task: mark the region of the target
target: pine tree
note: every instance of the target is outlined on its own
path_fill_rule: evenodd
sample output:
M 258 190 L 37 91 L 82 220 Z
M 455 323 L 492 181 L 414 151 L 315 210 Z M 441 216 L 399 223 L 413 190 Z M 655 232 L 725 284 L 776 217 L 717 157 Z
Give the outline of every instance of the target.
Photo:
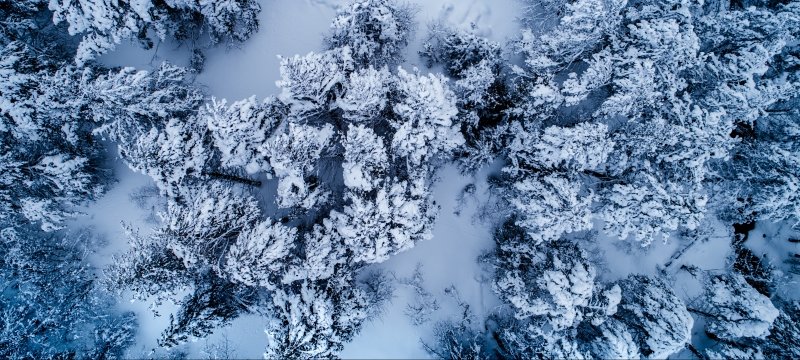
M 270 220 L 260 222 L 256 225 L 241 232 L 228 250 L 224 271 L 235 281 L 250 286 L 258 286 L 273 289 L 278 282 L 280 276 L 289 262 L 288 257 L 292 249 L 296 244 L 297 232 L 296 228 L 286 226 L 279 223 L 274 223 Z
M 289 123 L 285 132 L 278 133 L 265 145 L 264 152 L 269 160 L 273 172 L 279 181 L 278 185 L 277 204 L 284 208 L 298 207 L 306 209 L 310 209 L 324 203 L 327 198 L 327 193 L 324 187 L 314 175 L 322 158 L 326 155 L 325 151 L 331 143 L 334 137 L 333 127 L 329 124 L 319 127 L 294 123 Z
M 510 202 L 519 214 L 517 224 L 525 228 L 534 243 L 546 242 L 556 240 L 565 234 L 592 229 L 592 218 L 591 205 L 595 197 L 591 191 L 582 190 L 579 182 L 565 176 L 553 174 L 540 177 L 531 177 L 514 184 L 510 194 Z
M 281 79 L 275 84 L 282 89 L 279 99 L 289 107 L 291 115 L 300 118 L 328 111 L 334 105 L 334 101 L 341 97 L 342 87 L 348 79 L 348 75 L 354 68 L 351 48 L 346 47 L 334 49 L 317 54 L 312 52 L 304 56 L 295 55 L 291 58 L 282 58 L 280 67 Z
M 684 348 L 685 344 L 690 341 L 693 320 L 682 300 L 677 296 L 672 288 L 662 280 L 656 278 L 640 275 L 632 275 L 619 282 L 622 296 L 615 318 L 627 326 L 642 355 L 651 358 L 664 358 Z
M 393 109 L 398 118 L 392 124 L 396 131 L 392 139 L 392 149 L 396 155 L 405 158 L 409 174 L 415 174 L 419 171 L 424 171 L 433 160 L 440 156 L 445 156 L 464 143 L 464 139 L 459 130 L 455 117 L 458 111 L 455 105 L 455 95 L 448 87 L 446 78 L 432 74 L 427 76 L 409 73 L 402 69 L 398 69 L 398 91 L 401 98 L 394 104 Z
M 221 152 L 221 164 L 225 167 L 244 167 L 248 173 L 271 170 L 266 155 L 263 150 L 268 138 L 277 128 L 287 115 L 288 109 L 274 97 L 269 97 L 259 104 L 254 97 L 232 103 L 229 107 L 225 100 L 218 101 L 212 99 L 200 116 L 206 119 L 207 125 L 213 137 L 215 146 Z
M 538 37 L 530 30 L 525 30 L 518 46 L 526 56 L 526 64 L 535 73 L 546 73 L 551 69 L 567 65 L 578 59 L 586 52 L 603 43 L 605 37 L 620 26 L 623 19 L 621 11 L 628 2 L 623 0 L 580 0 L 582 1 L 567 2 L 564 7 L 564 15 L 557 26 L 547 33 Z
M 734 341 L 744 338 L 765 338 L 769 333 L 769 329 L 779 314 L 779 310 L 775 308 L 769 298 L 759 293 L 746 282 L 743 276 L 736 274 L 735 275 L 715 276 L 711 278 L 707 287 L 705 297 L 707 304 L 707 312 L 710 316 L 706 326 L 706 332 L 717 338 Z
M 512 225 L 506 224 L 506 230 L 497 232 L 496 240 L 501 250 L 496 254 L 497 270 L 493 288 L 503 299 L 512 305 L 515 317 L 545 324 L 554 332 L 576 327 L 579 323 L 586 321 L 598 326 L 604 322 L 605 318 L 616 313 L 620 295 L 620 286 L 612 286 L 604 290 L 595 282 L 596 270 L 590 263 L 585 252 L 574 244 L 567 241 L 555 241 L 546 243 L 543 250 L 537 251 L 530 248 L 515 246 L 514 241 L 518 241 L 520 235 L 514 231 Z M 511 235 L 511 239 L 503 239 L 506 235 Z
M 346 135 L 343 140 L 344 153 L 343 172 L 345 186 L 352 190 L 369 192 L 373 190 L 383 182 L 389 166 L 388 156 L 382 138 L 376 135 L 372 129 L 360 125 L 354 126 L 350 124 Z
M 394 0 L 354 0 L 339 10 L 331 25 L 331 31 L 326 39 L 329 49 L 348 47 L 352 50 L 352 55 L 355 62 L 359 67 L 366 67 L 371 65 L 377 68 L 389 64 L 399 63 L 401 53 L 409 42 L 410 34 L 414 26 L 413 17 L 415 10 L 408 5 L 402 4 Z
M 342 348 L 344 344 L 352 339 L 375 308 L 383 305 L 370 300 L 374 298 L 348 275 L 342 274 L 323 282 L 312 283 L 307 281 L 276 291 L 273 297 L 273 317 L 267 327 L 268 344 L 264 357 L 269 358 L 292 358 L 305 359 L 334 357 Z
M 342 96 L 337 100 L 336 106 L 343 111 L 342 116 L 347 120 L 353 123 L 365 123 L 376 120 L 381 118 L 387 108 L 390 92 L 393 87 L 394 78 L 389 72 L 387 67 L 383 67 L 378 70 L 372 67 L 363 69 L 359 69 L 349 75 L 348 81 L 345 86 L 346 90 Z
M 605 200 L 600 211 L 602 218 L 605 222 L 604 230 L 621 238 L 625 239 L 631 236 L 643 246 L 650 244 L 653 240 L 660 237 L 666 241 L 668 234 L 682 226 L 689 229 L 694 229 L 698 227 L 705 214 L 705 206 L 707 202 L 707 196 L 698 189 L 689 188 L 683 184 L 670 182 L 661 183 L 654 177 L 650 175 L 643 175 L 639 178 L 640 184 L 614 184 L 601 195 Z
M 180 307 L 176 314 L 170 314 L 170 321 L 168 326 L 163 332 L 158 341 L 160 346 L 170 348 L 193 339 L 201 338 L 210 334 L 215 330 L 228 324 L 231 320 L 248 311 L 253 307 L 261 304 L 264 300 L 260 299 L 260 295 L 255 289 L 241 286 L 217 277 L 214 273 L 209 272 L 203 274 L 196 280 L 194 291 L 179 303 Z
M 3 228 L 0 232 L 0 277 L 5 287 L 0 295 L 0 356 L 7 358 L 67 358 L 96 356 L 110 358 L 122 358 L 127 347 L 133 344 L 137 326 L 132 314 L 116 312 L 113 308 L 115 304 L 96 282 L 96 270 L 82 257 L 86 246 L 91 246 L 87 233 L 43 232 L 33 228 L 20 226 L 16 228 Z
M 392 255 L 412 248 L 418 241 L 431 238 L 435 209 L 429 202 L 429 195 L 425 189 L 422 181 L 410 182 L 399 182 L 395 180 L 377 189 L 374 198 L 351 192 L 346 195 L 350 203 L 344 208 L 343 213 L 332 212 L 331 217 L 337 224 L 337 230 L 352 255 L 352 261 L 370 263 L 383 262 Z
M 76 63 L 80 66 L 100 55 L 114 49 L 120 42 L 128 40 L 139 40 L 145 48 L 153 47 L 153 40 L 148 33 L 151 29 L 161 41 L 172 35 L 180 40 L 192 37 L 198 37 L 199 33 L 208 31 L 213 44 L 228 38 L 234 41 L 243 41 L 250 37 L 258 28 L 257 15 L 261 7 L 253 0 L 227 0 L 208 2 L 192 0 L 174 0 L 163 2 L 147 0 L 141 1 L 63 0 L 50 0 L 49 5 L 55 23 L 67 22 L 70 35 L 84 34 L 76 55 Z
M 87 99 L 73 95 L 80 92 L 87 73 L 69 66 L 53 71 L 43 65 L 26 45 L 15 42 L 5 46 L 0 54 L 0 77 L 3 81 L 0 87 L 0 144 L 3 172 L 0 177 L 0 220 L 16 225 L 23 219 L 37 223 L 43 230 L 50 231 L 62 228 L 64 221 L 72 217 L 74 208 L 102 194 L 107 178 L 100 170 L 102 161 L 102 146 L 90 135 L 93 125 L 87 112 Z

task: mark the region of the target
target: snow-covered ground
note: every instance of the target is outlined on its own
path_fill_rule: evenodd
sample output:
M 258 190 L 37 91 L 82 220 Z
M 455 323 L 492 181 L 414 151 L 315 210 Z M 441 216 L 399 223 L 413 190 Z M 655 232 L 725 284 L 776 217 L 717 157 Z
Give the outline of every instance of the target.
M 440 309 L 434 313 L 429 321 L 419 326 L 414 326 L 405 312 L 407 304 L 415 302 L 415 292 L 407 286 L 398 285 L 396 295 L 382 319 L 368 324 L 352 343 L 348 344 L 341 356 L 347 358 L 428 358 L 419 341 L 430 339 L 432 325 L 437 321 L 449 319 L 459 320 L 458 303 L 450 296 L 446 295 L 444 290 L 452 285 L 456 288 L 462 300 L 469 304 L 477 320 L 483 319 L 500 302 L 492 292 L 487 271 L 479 265 L 476 258 L 492 247 L 491 225 L 476 217 L 479 206 L 485 203 L 489 194 L 486 177 L 493 168 L 484 169 L 473 178 L 461 175 L 453 165 L 439 170 L 440 179 L 433 187 L 435 200 L 441 208 L 431 239 L 417 244 L 412 250 L 399 254 L 377 266 L 401 279 L 410 277 L 419 263 L 422 267 L 425 290 L 433 294 Z M 473 195 L 462 196 L 464 188 L 471 184 L 476 187 Z

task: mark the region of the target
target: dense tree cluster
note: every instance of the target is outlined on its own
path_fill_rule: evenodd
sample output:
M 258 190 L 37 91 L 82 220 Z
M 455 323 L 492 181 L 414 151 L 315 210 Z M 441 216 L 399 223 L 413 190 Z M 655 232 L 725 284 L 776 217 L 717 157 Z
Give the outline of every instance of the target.
M 176 30 L 169 22 L 192 26 L 212 23 L 212 39 L 230 38 L 243 40 L 255 30 L 256 3 L 238 2 L 237 8 L 217 2 L 207 4 L 167 2 L 51 2 L 35 1 L 0 1 L 0 149 L 0 274 L 4 285 L 0 302 L 0 356 L 7 358 L 121 358 L 135 339 L 137 323 L 132 314 L 118 312 L 99 271 L 87 261 L 86 254 L 102 244 L 87 230 L 69 229 L 68 224 L 79 212 L 79 207 L 101 196 L 112 182 L 104 138 L 118 142 L 121 156 L 134 167 L 155 177 L 166 194 L 193 171 L 203 169 L 202 147 L 183 138 L 198 130 L 183 118 L 195 112 L 204 100 L 202 93 L 184 83 L 187 70 L 166 64 L 153 73 L 89 66 L 84 62 L 134 34 L 145 35 L 155 15 L 162 29 Z M 90 33 L 77 49 L 57 23 L 66 19 L 72 32 Z M 171 277 L 156 268 L 153 275 L 166 282 Z M 183 314 L 176 321 L 207 315 Z M 151 244 L 140 257 L 158 251 Z M 240 11 L 241 6 L 249 7 L 250 14 Z M 180 329 L 177 333 L 201 331 Z M 208 287 L 207 294 L 220 289 Z
M 483 357 L 540 358 L 663 358 L 687 348 L 700 358 L 752 357 L 798 347 L 785 341 L 789 329 L 775 319 L 790 319 L 793 305 L 770 294 L 771 270 L 739 243 L 730 275 L 709 275 L 702 304 L 687 307 L 668 282 L 652 276 L 633 275 L 615 283 L 597 283 L 594 267 L 581 248 L 581 234 L 591 230 L 646 246 L 655 240 L 697 230 L 709 216 L 731 224 L 748 221 L 796 221 L 793 180 L 797 114 L 792 108 L 798 96 L 797 37 L 798 6 L 796 2 L 732 4 L 668 0 L 651 2 L 578 0 L 536 2 L 530 12 L 555 12 L 560 16 L 555 23 L 543 24 L 533 13 L 527 25 L 547 30 L 526 30 L 515 43 L 514 52 L 522 55 L 524 66 L 509 65 L 494 71 L 497 55 L 491 43 L 466 31 L 436 27 L 422 54 L 441 66 L 467 90 L 459 94 L 460 113 L 477 127 L 476 135 L 465 128 L 466 145 L 456 153 L 470 170 L 498 157 L 504 160 L 503 172 L 492 181 L 513 214 L 495 233 L 496 250 L 487 258 L 495 270 L 494 290 L 508 306 L 489 342 L 451 330 L 439 332 L 439 348 L 429 349 L 434 356 L 461 358 Z M 705 318 L 707 336 L 717 343 L 702 354 L 691 344 L 692 316 Z M 490 101 L 491 110 L 485 113 L 473 96 Z
M 320 50 L 281 58 L 277 96 L 230 101 L 210 98 L 191 80 L 196 71 L 165 63 L 148 70 L 103 67 L 92 61 L 124 41 L 139 40 L 145 48 L 167 39 L 230 44 L 245 41 L 257 31 L 260 6 L 256 0 L 195 1 L 0 0 L 0 273 L 0 356 L 11 358 L 119 358 L 133 342 L 137 323 L 131 314 L 117 312 L 112 294 L 150 303 L 155 312 L 167 301 L 177 305 L 157 343 L 167 349 L 208 335 L 246 313 L 265 318 L 266 358 L 333 358 L 392 297 L 389 277 L 367 269 L 430 238 L 438 209 L 431 192 L 438 166 L 453 161 L 468 175 L 495 161 L 499 168 L 489 179 L 501 207 L 493 248 L 483 259 L 492 269 L 491 287 L 503 304 L 486 319 L 476 319 L 462 300 L 464 319 L 434 324 L 435 341 L 423 345 L 434 356 L 445 358 L 664 358 L 680 352 L 702 358 L 798 357 L 798 302 L 775 291 L 779 273 L 735 237 L 729 267 L 721 271 L 685 270 L 702 279 L 704 294 L 694 299 L 681 298 L 665 271 L 607 279 L 587 249 L 590 242 L 618 240 L 644 246 L 701 231 L 712 219 L 728 225 L 750 222 L 800 221 L 800 127 L 796 109 L 800 87 L 800 5 L 797 1 L 581 0 L 533 0 L 522 33 L 507 46 L 482 37 L 477 28 L 432 23 L 419 55 L 442 73 L 401 67 L 414 34 L 416 7 L 391 0 L 355 0 L 340 7 Z M 103 195 L 112 183 L 109 146 L 128 167 L 151 178 L 165 202 L 153 231 L 126 228 L 130 245 L 104 272 L 90 266 L 83 254 L 97 244 L 70 226 L 80 207 Z M 420 271 L 408 282 L 419 298 L 409 311 L 428 316 L 440 306 L 421 286 Z M 703 342 L 693 338 L 693 328 L 704 326 Z M 557 15 L 542 21 L 537 11 Z
M 50 0 L 48 7 L 53 13 L 53 19 L 56 23 L 67 22 L 69 34 L 83 36 L 75 57 L 76 64 L 81 65 L 108 51 L 112 50 L 123 41 L 138 40 L 145 48 L 153 47 L 153 33 L 160 40 L 172 37 L 182 40 L 197 38 L 202 34 L 207 35 L 213 44 L 224 40 L 245 41 L 258 30 L 259 23 L 257 17 L 261 9 L 259 4 L 252 0 L 219 0 L 215 1 L 179 0 L 154 1 L 150 0 L 128 1 L 84 0 Z

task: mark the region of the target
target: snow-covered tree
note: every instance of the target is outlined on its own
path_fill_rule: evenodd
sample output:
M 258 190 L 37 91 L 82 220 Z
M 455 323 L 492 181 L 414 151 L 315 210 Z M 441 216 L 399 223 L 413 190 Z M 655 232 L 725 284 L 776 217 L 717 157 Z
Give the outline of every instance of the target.
M 781 308 L 781 314 L 775 320 L 765 341 L 761 346 L 765 355 L 772 358 L 791 358 L 800 356 L 800 321 L 800 302 L 796 301 L 792 302 L 787 302 L 783 301 Z
M 479 36 L 475 28 L 463 30 L 439 23 L 432 25 L 429 29 L 428 37 L 420 54 L 429 61 L 429 65 L 440 63 L 444 65 L 448 75 L 463 78 L 467 77 L 466 71 L 482 64 L 493 72 L 498 71 L 502 61 L 502 49 L 500 44 Z
M 224 255 L 239 234 L 257 221 L 260 211 L 255 200 L 219 183 L 211 183 L 205 186 L 186 188 L 180 197 L 181 201 L 169 201 L 166 211 L 162 215 L 163 226 L 153 236 L 167 238 L 167 246 L 184 264 L 188 268 L 211 266 L 218 271 L 224 266 Z
M 282 358 L 313 359 L 334 357 L 342 348 L 360 329 L 363 323 L 369 316 L 372 307 L 380 305 L 370 302 L 370 295 L 349 277 L 336 277 L 327 281 L 316 283 L 304 281 L 295 286 L 280 289 L 273 294 L 274 314 L 265 331 L 268 338 L 268 345 L 264 354 L 265 358 Z
M 608 126 L 601 123 L 581 123 L 573 127 L 566 127 L 552 126 L 545 128 L 541 134 L 534 131 L 526 131 L 522 128 L 517 128 L 507 147 L 509 164 L 502 168 L 504 172 L 515 178 L 535 173 L 542 170 L 547 171 L 557 170 L 568 175 L 587 171 L 602 171 L 614 147 L 614 141 L 608 136 Z
M 137 324 L 132 313 L 117 313 L 113 300 L 101 288 L 96 280 L 96 268 L 87 263 L 84 253 L 91 244 L 91 234 L 85 231 L 46 233 L 32 227 L 0 228 L 0 279 L 5 287 L 0 294 L 0 356 L 11 359 L 88 357 L 95 358 L 120 358 L 134 342 Z
M 158 341 L 160 346 L 168 348 L 199 338 L 209 335 L 215 330 L 229 324 L 231 320 L 265 302 L 255 289 L 247 287 L 221 279 L 211 272 L 206 272 L 199 275 L 195 283 L 193 292 L 179 302 L 179 310 L 174 314 L 170 314 L 170 321 L 168 326 L 162 333 Z
M 271 289 L 280 281 L 280 277 L 288 264 L 288 257 L 296 241 L 297 229 L 279 223 L 275 223 L 270 220 L 265 220 L 239 233 L 235 241 L 230 247 L 226 256 L 224 271 L 235 281 L 250 286 L 259 286 Z
M 732 194 L 725 199 L 738 199 L 743 203 L 744 209 L 729 209 L 733 211 L 739 210 L 746 214 L 754 212 L 755 218 L 770 221 L 798 221 L 800 214 L 797 200 L 800 193 L 800 175 L 797 171 L 800 160 L 800 149 L 797 145 L 800 134 L 800 126 L 792 116 L 776 116 L 761 119 L 754 132 L 756 139 L 743 144 L 734 150 L 735 155 L 733 163 L 726 169 L 730 174 L 726 189 Z M 743 220 L 751 220 L 747 217 Z
M 100 74 L 83 88 L 83 92 L 89 97 L 100 101 L 108 106 L 91 107 L 92 118 L 103 127 L 98 132 L 107 132 L 111 139 L 123 145 L 128 141 L 135 141 L 137 132 L 149 131 L 151 127 L 163 126 L 171 118 L 183 119 L 196 113 L 204 101 L 204 94 L 197 88 L 188 83 L 189 70 L 166 62 L 151 71 L 141 71 L 128 67 Z M 121 149 L 121 155 L 125 158 L 124 149 Z
M 128 291 L 133 299 L 143 301 L 151 300 L 151 308 L 155 308 L 165 300 L 170 299 L 189 287 L 191 283 L 191 274 L 180 257 L 171 251 L 166 237 L 160 236 L 149 237 L 142 235 L 130 228 L 126 229 L 130 251 L 114 256 L 114 261 L 106 270 L 106 286 L 119 297 Z
M 394 78 L 389 72 L 387 67 L 383 67 L 378 70 L 372 67 L 363 69 L 359 69 L 349 75 L 346 85 L 346 91 L 337 101 L 336 106 L 343 111 L 342 116 L 347 120 L 354 123 L 366 122 L 381 118 L 387 108 L 389 94 L 393 86 Z
M 642 358 L 638 344 L 635 342 L 630 330 L 622 323 L 615 319 L 611 319 L 602 323 L 598 328 L 601 334 L 600 337 L 592 341 L 589 345 L 592 356 L 603 359 L 631 359 Z
M 461 74 L 462 75 L 454 84 L 454 91 L 457 95 L 459 108 L 460 108 L 465 122 L 473 127 L 478 127 L 483 123 L 488 122 L 502 116 L 502 115 L 493 112 L 502 112 L 500 105 L 503 95 L 502 80 L 487 60 L 483 60 L 477 64 L 464 70 Z
M 83 0 L 49 0 L 49 7 L 53 12 L 53 20 L 57 23 L 66 21 L 70 35 L 83 35 L 75 60 L 80 66 L 102 54 L 114 49 L 120 42 L 137 39 L 147 48 L 153 47 L 153 40 L 148 32 L 152 31 L 161 41 L 172 35 L 180 40 L 198 36 L 201 32 L 207 32 L 214 44 L 223 39 L 243 41 L 249 38 L 258 28 L 257 15 L 261 8 L 255 0 L 224 0 L 216 1 L 178 0 L 156 1 L 149 0 L 127 1 Z
M 345 47 L 352 49 L 353 58 L 360 68 L 370 65 L 377 67 L 398 62 L 399 58 L 409 41 L 410 34 L 414 26 L 414 9 L 410 6 L 394 0 L 355 0 L 340 8 L 331 25 L 330 33 L 326 39 L 327 44 L 330 49 Z
M 389 165 L 387 152 L 382 138 L 376 135 L 372 129 L 359 125 L 350 125 L 342 144 L 344 148 L 343 176 L 345 186 L 352 190 L 369 192 L 379 186 L 387 172 Z
M 276 202 L 282 208 L 298 207 L 310 209 L 326 201 L 327 194 L 323 186 L 316 177 L 314 171 L 318 168 L 318 164 L 334 137 L 333 127 L 329 124 L 319 127 L 294 123 L 289 123 L 286 131 L 275 135 L 271 140 L 267 142 L 263 151 L 268 158 L 272 169 L 279 182 Z
M 694 30 L 691 2 L 683 0 L 665 0 L 648 6 L 635 4 L 625 10 L 625 31 L 617 31 L 610 40 L 612 53 L 621 55 L 619 60 L 615 61 L 613 67 L 615 74 L 612 81 L 613 94 L 604 102 L 599 111 L 605 114 L 626 116 L 632 119 L 641 119 L 664 110 L 671 110 L 669 106 L 664 106 L 664 102 L 671 102 L 677 97 L 677 93 L 685 89 L 686 81 L 680 76 L 683 71 L 697 64 L 700 41 Z
M 619 282 L 622 296 L 615 318 L 626 325 L 639 348 L 639 353 L 643 356 L 651 358 L 664 358 L 684 348 L 685 344 L 691 340 L 691 331 L 693 324 L 693 319 L 687 310 L 685 305 L 670 286 L 660 279 L 641 275 L 631 275 L 625 279 Z
M 323 219 L 321 224 L 316 224 L 304 234 L 299 247 L 303 249 L 302 253 L 294 257 L 282 279 L 283 284 L 290 284 L 297 281 L 325 280 L 334 276 L 338 268 L 349 265 L 346 260 L 345 248 L 333 221 L 329 219 Z
M 270 170 L 269 162 L 263 150 L 268 138 L 286 116 L 287 112 L 286 106 L 274 97 L 269 97 L 259 104 L 254 97 L 232 103 L 229 107 L 225 100 L 218 101 L 214 98 L 201 115 L 205 119 L 214 139 L 214 144 L 221 154 L 221 164 L 226 167 L 244 167 L 248 173 L 253 173 Z
M 497 268 L 493 288 L 501 297 L 511 305 L 516 319 L 528 319 L 545 325 L 551 331 L 557 332 L 574 327 L 584 321 L 596 326 L 600 325 L 610 316 L 615 314 L 620 300 L 620 287 L 615 285 L 604 290 L 602 285 L 595 283 L 596 271 L 589 261 L 586 253 L 575 244 L 568 241 L 552 241 L 540 246 L 534 247 L 530 238 L 523 234 L 511 224 L 507 223 L 495 236 L 498 248 L 495 258 Z M 543 333 L 546 332 L 543 325 L 538 325 Z M 526 240 L 531 243 L 519 243 Z
M 581 184 L 573 179 L 560 175 L 552 174 L 539 177 L 531 177 L 514 184 L 510 196 L 510 201 L 519 214 L 517 224 L 525 228 L 534 243 L 538 243 L 556 240 L 565 234 L 591 229 L 592 225 L 592 213 L 590 207 L 594 198 L 594 194 L 581 188 Z
M 704 355 L 709 359 L 747 359 L 764 358 L 764 356 L 758 348 L 746 346 L 746 345 L 727 343 L 718 343 L 711 347 L 705 349 Z
M 491 357 L 492 353 L 487 347 L 482 338 L 482 334 L 471 327 L 469 323 L 461 322 L 446 321 L 435 324 L 434 330 L 435 342 L 432 344 L 422 343 L 428 353 L 440 359 L 469 360 L 486 359 Z
M 205 186 L 184 189 L 179 200 L 170 200 L 165 212 L 161 214 L 163 224 L 150 236 L 141 236 L 130 230 L 131 250 L 120 257 L 110 271 L 113 287 L 121 293 L 126 290 L 132 290 L 134 298 L 143 300 L 155 295 L 156 304 L 179 293 L 180 289 L 192 286 L 210 266 L 221 277 L 227 276 L 225 258 L 231 247 L 237 249 L 244 245 L 239 243 L 239 237 L 244 243 L 255 230 L 251 228 L 257 223 L 260 212 L 253 198 L 240 195 L 235 191 L 218 183 L 212 183 Z
M 680 227 L 691 229 L 697 228 L 704 216 L 707 197 L 701 190 L 690 188 L 684 185 L 672 182 L 662 183 L 650 175 L 643 175 L 639 184 L 614 184 L 602 193 L 604 202 L 600 211 L 600 215 L 605 223 L 604 229 L 620 238 L 625 239 L 631 236 L 643 246 L 647 246 L 655 239 L 660 237 L 666 241 L 668 234 Z
M 479 36 L 475 28 L 464 30 L 438 23 L 429 27 L 429 36 L 420 54 L 427 59 L 429 67 L 436 63 L 444 66 L 448 75 L 455 79 L 452 88 L 456 95 L 459 120 L 466 143 L 456 152 L 456 156 L 465 171 L 470 172 L 490 163 L 499 153 L 500 143 L 498 134 L 506 117 L 507 109 L 510 103 L 509 98 L 508 80 L 503 72 L 504 66 L 500 44 Z
M 553 126 L 545 128 L 540 138 L 532 144 L 532 157 L 523 161 L 532 164 L 536 164 L 545 169 L 565 169 L 570 171 L 601 170 L 613 148 L 614 142 L 608 138 L 608 126 L 601 123 L 582 123 L 572 127 L 557 127 Z M 515 155 L 521 152 L 515 151 Z
M 135 144 L 125 152 L 131 161 L 127 161 L 132 170 L 140 172 L 151 177 L 162 192 L 170 196 L 177 196 L 187 177 L 192 176 L 200 176 L 205 170 L 210 157 L 210 142 L 205 125 L 196 116 L 183 120 L 175 118 L 170 119 L 160 131 L 156 127 L 152 128 L 137 139 Z
M 37 30 L 41 31 L 41 20 L 36 16 L 46 9 L 47 4 L 47 0 L 21 0 L 17 1 L 11 0 L 3 0 L 0 7 L 0 18 L 5 19 L 0 26 L 0 46 L 4 46 L 14 41 L 27 40 L 29 36 Z
M 398 69 L 398 91 L 400 98 L 392 108 L 399 118 L 391 123 L 396 130 L 392 140 L 392 147 L 395 154 L 406 159 L 409 173 L 414 173 L 425 170 L 433 160 L 440 156 L 445 156 L 464 143 L 464 139 L 459 130 L 459 125 L 455 122 L 458 111 L 455 104 L 456 100 L 444 77 L 431 74 L 426 76 L 413 73 L 409 73 L 402 69 Z
M 580 0 L 567 2 L 564 7 L 564 15 L 557 26 L 541 36 L 536 36 L 532 30 L 525 30 L 518 46 L 526 56 L 526 64 L 535 72 L 542 72 L 550 69 L 568 65 L 572 62 L 577 60 L 586 52 L 601 44 L 605 36 L 619 27 L 623 19 L 621 11 L 627 4 L 627 0 Z
M 261 233 L 265 226 L 258 224 L 260 212 L 255 200 L 219 183 L 184 188 L 178 200 L 170 200 L 162 217 L 162 226 L 146 237 L 133 236 L 132 249 L 113 266 L 110 279 L 118 291 L 132 290 L 134 298 L 145 300 L 155 295 L 155 306 L 168 299 L 179 304 L 177 311 L 170 315 L 170 323 L 158 342 L 165 347 L 172 347 L 192 339 L 205 336 L 243 313 L 253 312 L 263 308 L 263 292 L 259 291 L 260 278 L 254 278 L 254 274 L 270 267 L 268 258 L 252 258 L 267 254 L 252 243 L 254 237 L 267 241 L 278 234 Z M 266 243 L 266 248 L 277 252 L 276 259 L 286 250 L 276 249 L 275 243 Z M 176 299 L 177 295 L 185 293 L 188 289 L 189 294 L 184 299 Z M 236 275 L 229 274 L 231 269 L 239 271 Z M 252 250 L 258 254 L 248 254 Z M 280 274 L 271 274 L 278 278 Z
M 320 53 L 310 53 L 304 56 L 296 56 L 289 58 L 282 58 L 280 67 L 281 79 L 275 84 L 282 89 L 279 99 L 289 106 L 291 114 L 298 117 L 303 117 L 330 110 L 335 100 L 341 97 L 342 87 L 349 79 L 348 74 L 353 71 L 354 63 L 351 48 L 346 47 L 334 49 Z
M 3 171 L 0 175 L 0 221 L 15 225 L 22 219 L 39 224 L 43 230 L 52 231 L 63 227 L 63 222 L 74 215 L 75 207 L 95 198 L 103 192 L 105 175 L 101 173 L 102 151 L 100 144 L 91 136 L 92 122 L 87 111 L 87 100 L 79 96 L 82 82 L 89 75 L 68 65 L 54 72 L 42 65 L 28 46 L 17 41 L 4 47 L 0 53 L 0 138 Z
M 422 180 L 411 182 L 399 182 L 395 180 L 378 189 L 374 197 L 366 197 L 357 193 L 348 192 L 349 205 L 345 206 L 343 213 L 332 212 L 332 218 L 337 222 L 337 230 L 352 255 L 352 261 L 369 263 L 382 262 L 386 260 L 392 255 L 411 248 L 418 240 L 430 239 L 436 208 L 430 203 L 429 196 Z
M 772 324 L 779 315 L 779 311 L 772 303 L 769 298 L 759 293 L 747 283 L 743 276 L 739 274 L 715 276 L 710 279 L 706 290 L 705 299 L 707 303 L 704 309 L 710 316 L 706 325 L 707 332 L 718 338 L 734 341 L 745 338 L 762 338 L 766 337 Z
M 203 100 L 203 95 L 199 90 L 185 83 L 188 70 L 165 63 L 152 72 L 137 71 L 131 67 L 99 76 L 83 88 L 84 96 L 104 105 L 91 107 L 91 116 L 100 126 L 95 132 L 117 142 L 120 155 L 130 168 L 151 176 L 162 191 L 174 197 L 186 178 L 202 176 L 211 157 L 211 140 L 205 123 L 195 115 Z

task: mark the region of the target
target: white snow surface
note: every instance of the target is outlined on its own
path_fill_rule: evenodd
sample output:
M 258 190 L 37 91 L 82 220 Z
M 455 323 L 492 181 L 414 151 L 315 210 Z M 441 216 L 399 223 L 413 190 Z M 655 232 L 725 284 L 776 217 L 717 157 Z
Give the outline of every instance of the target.
M 477 257 L 492 248 L 492 224 L 482 222 L 477 216 L 478 207 L 486 202 L 488 194 L 486 178 L 491 168 L 482 170 L 473 178 L 461 175 L 454 166 L 448 166 L 437 172 L 440 178 L 433 188 L 434 199 L 441 208 L 433 232 L 433 238 L 419 243 L 411 250 L 396 255 L 387 261 L 374 266 L 394 274 L 398 279 L 411 277 L 417 265 L 421 263 L 425 289 L 435 297 L 440 309 L 432 313 L 431 320 L 415 327 L 404 311 L 407 305 L 414 301 L 414 290 L 407 286 L 397 284 L 395 296 L 382 318 L 366 324 L 359 335 L 340 354 L 342 358 L 430 358 L 421 345 L 420 341 L 431 341 L 431 328 L 437 321 L 449 319 L 458 321 L 460 308 L 452 297 L 445 295 L 445 288 L 454 285 L 462 299 L 470 305 L 479 326 L 483 325 L 482 320 L 501 302 L 491 290 L 491 274 L 477 262 Z M 465 196 L 462 204 L 458 196 L 469 183 L 476 186 L 475 196 Z M 463 210 L 455 214 L 463 205 Z

